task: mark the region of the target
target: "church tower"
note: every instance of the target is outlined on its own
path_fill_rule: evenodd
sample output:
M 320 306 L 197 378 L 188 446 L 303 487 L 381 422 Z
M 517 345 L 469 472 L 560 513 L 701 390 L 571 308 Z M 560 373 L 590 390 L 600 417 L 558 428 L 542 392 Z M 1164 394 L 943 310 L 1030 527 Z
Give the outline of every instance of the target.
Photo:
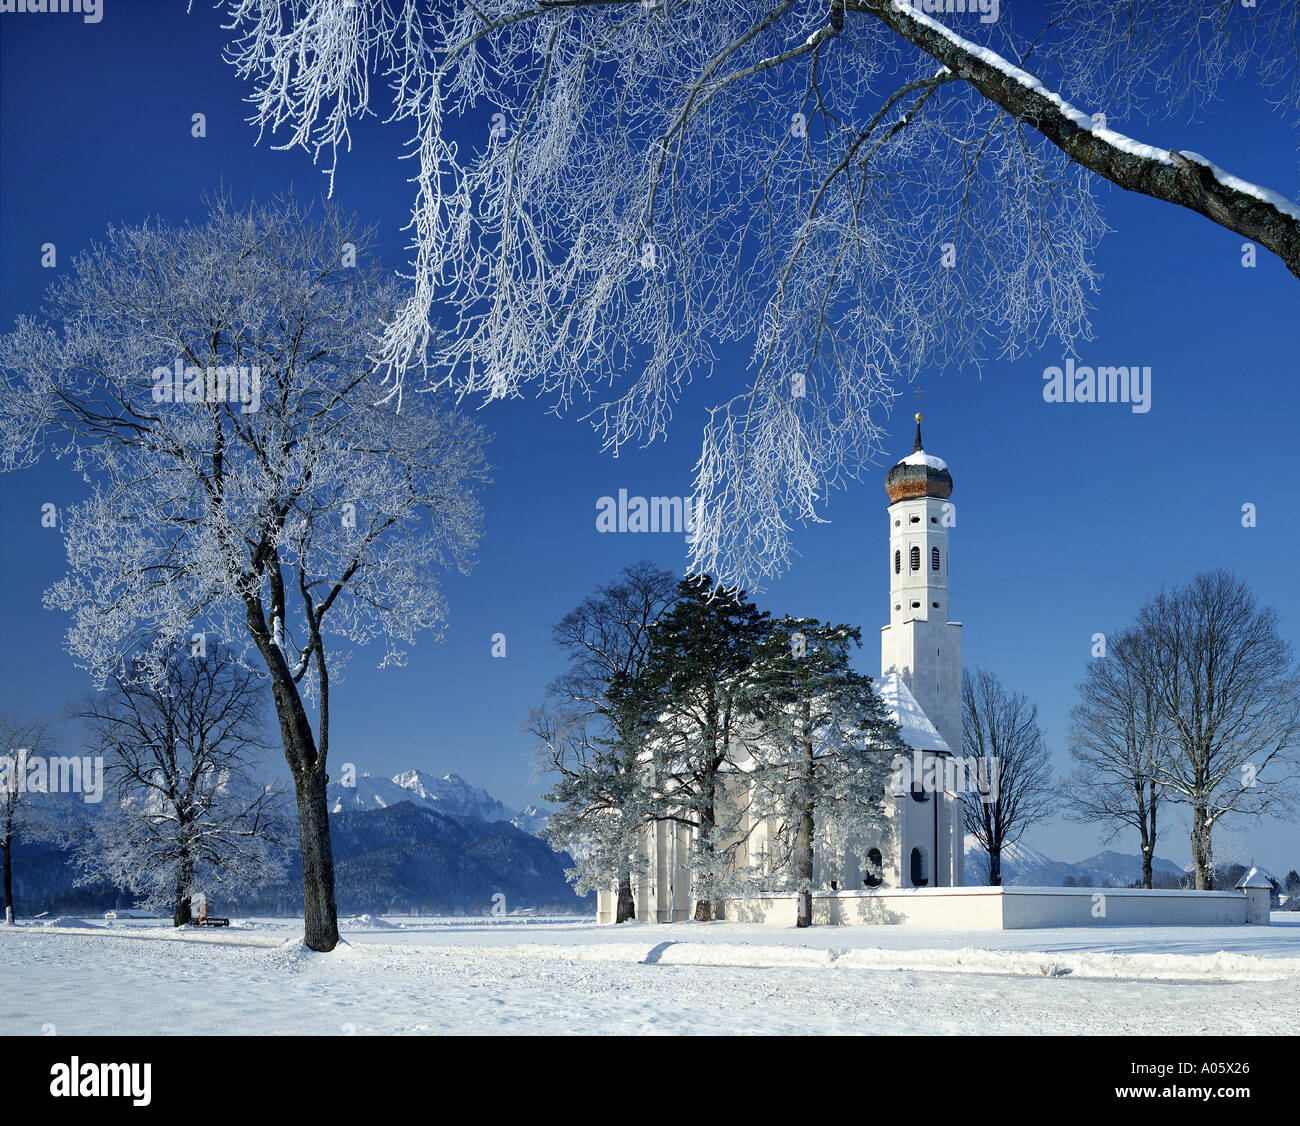
M 946 462 L 924 451 L 921 434 L 922 415 L 918 412 L 914 451 L 891 469 L 886 478 L 889 526 L 890 624 L 882 628 L 882 677 L 895 672 L 906 685 L 954 755 L 961 756 L 961 662 L 960 623 L 950 621 L 950 572 L 949 539 L 955 511 L 949 499 L 954 486 Z
M 929 888 L 960 886 L 964 881 L 964 808 L 962 795 L 951 790 L 945 764 L 962 755 L 961 671 L 960 624 L 949 620 L 949 534 L 956 521 L 950 500 L 953 484 L 946 462 L 924 451 L 921 434 L 922 415 L 918 412 L 914 451 L 891 469 L 886 478 L 889 527 L 890 623 L 882 629 L 882 697 L 899 724 L 902 741 L 912 749 L 910 766 L 893 798 L 890 816 L 893 831 L 890 863 L 883 865 L 883 882 L 891 886 Z

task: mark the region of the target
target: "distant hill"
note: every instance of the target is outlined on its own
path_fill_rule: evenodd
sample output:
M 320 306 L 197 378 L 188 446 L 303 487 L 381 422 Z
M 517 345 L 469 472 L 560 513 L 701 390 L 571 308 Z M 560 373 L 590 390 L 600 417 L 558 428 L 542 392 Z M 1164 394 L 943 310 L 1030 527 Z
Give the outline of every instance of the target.
M 1001 859 L 1003 885 L 1052 887 L 1069 886 L 1127 887 L 1142 879 L 1141 855 L 1104 851 L 1074 863 L 1055 860 L 1021 842 L 1004 849 Z M 966 884 L 979 884 L 987 878 L 987 855 L 976 845 L 973 835 L 966 836 Z M 1153 861 L 1153 883 L 1157 886 L 1175 886 L 1185 873 L 1182 866 L 1164 858 L 1156 857 Z
M 540 835 L 550 815 L 533 805 L 516 814 L 487 792 L 450 773 L 440 778 L 411 769 L 386 780 L 363 773 L 352 788 L 331 783 L 328 789 L 338 908 L 341 913 L 487 913 L 502 894 L 506 911 L 590 912 L 595 898 L 577 896 L 563 873 L 575 862 L 567 853 L 556 853 Z M 15 896 L 20 916 L 59 911 L 96 911 L 134 906 L 133 896 L 107 884 L 78 889 L 67 851 L 57 845 L 16 841 L 14 861 Z M 284 881 L 240 898 L 227 894 L 220 909 L 245 913 L 285 914 L 302 910 L 301 859 L 295 834 Z M 93 807 L 84 815 L 92 820 L 101 807 Z
M 506 912 L 526 909 L 562 913 L 585 913 L 594 909 L 594 898 L 576 896 L 564 873 L 574 862 L 567 854 L 554 852 L 546 841 L 502 819 L 490 823 L 477 818 L 447 815 L 412 800 L 381 808 L 345 811 L 331 816 L 331 833 L 335 859 L 336 895 L 339 913 L 404 914 L 486 914 L 493 908 L 495 895 L 502 895 Z M 284 913 L 301 910 L 301 859 L 295 848 L 285 882 L 249 898 L 240 908 L 251 912 Z

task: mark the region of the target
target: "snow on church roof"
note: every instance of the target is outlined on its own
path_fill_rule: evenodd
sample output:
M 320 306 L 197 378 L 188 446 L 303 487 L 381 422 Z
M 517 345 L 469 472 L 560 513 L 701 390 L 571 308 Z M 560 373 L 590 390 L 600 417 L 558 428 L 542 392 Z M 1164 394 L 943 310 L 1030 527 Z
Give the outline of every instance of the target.
M 922 465 L 932 469 L 941 470 L 947 470 L 948 466 L 944 460 L 922 450 L 914 452 L 903 459 L 899 464 L 906 465 Z
M 891 671 L 879 681 L 879 692 L 890 715 L 899 725 L 901 739 L 915 750 L 928 750 L 951 754 L 951 750 L 899 675 Z

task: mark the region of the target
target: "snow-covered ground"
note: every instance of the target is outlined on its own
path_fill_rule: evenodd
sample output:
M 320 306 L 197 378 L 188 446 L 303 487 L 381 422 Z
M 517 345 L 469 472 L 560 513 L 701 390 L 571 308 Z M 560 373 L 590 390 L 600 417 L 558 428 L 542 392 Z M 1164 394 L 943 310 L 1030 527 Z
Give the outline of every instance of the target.
M 60 920 L 61 926 L 0 927 L 0 1034 L 165 1033 L 805 1033 L 999 1033 L 1268 1034 L 1300 1032 L 1300 919 L 1275 913 L 1272 927 L 1067 929 L 976 933 L 896 927 L 815 928 L 809 931 L 733 924 L 598 927 L 586 920 L 536 918 L 366 919 L 343 922 L 344 943 L 333 955 L 312 955 L 299 942 L 301 921 L 253 919 L 224 930 L 174 932 L 157 921 Z

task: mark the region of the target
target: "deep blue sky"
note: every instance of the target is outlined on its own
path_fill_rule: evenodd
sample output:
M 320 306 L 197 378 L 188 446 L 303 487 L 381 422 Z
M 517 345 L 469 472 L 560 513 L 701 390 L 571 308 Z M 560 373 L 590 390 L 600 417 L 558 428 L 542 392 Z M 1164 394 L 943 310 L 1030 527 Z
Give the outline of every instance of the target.
M 1096 264 L 1104 275 L 1093 318 L 1096 336 L 1079 361 L 1153 366 L 1153 408 L 1141 416 L 1120 405 L 1046 405 L 1041 394 L 1043 368 L 1063 358 L 1052 345 L 1015 364 L 915 374 L 925 396 L 927 449 L 947 459 L 954 477 L 953 614 L 964 623 L 964 661 L 989 667 L 1035 701 L 1062 770 L 1065 723 L 1095 633 L 1123 626 L 1148 595 L 1208 567 L 1231 567 L 1280 615 L 1285 636 L 1300 644 L 1294 489 L 1299 282 L 1262 249 L 1255 270 L 1240 267 L 1242 239 L 1190 213 L 1103 185 L 1098 189 L 1110 228 Z M 689 492 L 703 407 L 743 380 L 743 355 L 688 395 L 668 443 L 610 460 L 578 419 L 554 420 L 537 401 L 493 406 L 481 415 L 494 434 L 495 482 L 485 495 L 486 533 L 475 573 L 446 579 L 452 614 L 446 643 L 417 645 L 406 668 L 379 672 L 359 653 L 333 696 L 333 758 L 384 775 L 409 767 L 461 774 L 517 808 L 539 794 L 520 723 L 559 667 L 550 626 L 597 584 L 640 557 L 679 569 L 685 557 L 680 536 L 596 533 L 595 500 L 604 494 L 679 495 Z M 307 155 L 254 147 L 240 83 L 222 59 L 218 16 L 207 5 L 107 0 L 103 22 L 85 26 L 77 16 L 0 15 L 0 326 L 36 309 L 51 272 L 40 269 L 40 244 L 55 242 L 62 266 L 113 223 L 202 217 L 202 193 L 224 183 L 238 200 L 268 198 L 291 184 L 303 196 L 324 191 L 325 179 Z M 64 617 L 42 609 L 41 597 L 65 564 L 59 534 L 40 527 L 40 504 L 75 500 L 82 488 L 66 464 L 1 476 L 0 706 L 54 712 L 88 687 L 63 649 Z M 801 559 L 758 600 L 768 609 L 860 623 L 866 639 L 860 667 L 879 673 L 878 627 L 888 619 L 884 464 L 829 501 L 830 524 L 798 531 Z M 1233 172 L 1298 199 L 1295 138 L 1251 87 L 1241 87 L 1197 122 L 1110 124 L 1143 140 L 1202 153 Z M 402 266 L 410 164 L 397 160 L 404 134 L 370 122 L 357 129 L 335 185 L 338 203 L 378 223 L 387 260 Z M 1300 825 L 1271 822 L 1221 830 L 1219 854 L 1257 860 L 1280 874 L 1300 864 Z M 1067 861 L 1097 851 L 1095 829 L 1057 823 L 1030 832 L 1027 842 Z M 910 385 L 894 417 L 891 454 L 901 458 L 912 446 Z M 1190 856 L 1182 826 L 1168 823 L 1158 853 L 1184 863 Z M 507 658 L 491 658 L 491 634 L 507 634 Z M 194 112 L 207 114 L 207 138 L 189 136 Z M 1241 505 L 1257 505 L 1258 527 L 1242 528 Z

